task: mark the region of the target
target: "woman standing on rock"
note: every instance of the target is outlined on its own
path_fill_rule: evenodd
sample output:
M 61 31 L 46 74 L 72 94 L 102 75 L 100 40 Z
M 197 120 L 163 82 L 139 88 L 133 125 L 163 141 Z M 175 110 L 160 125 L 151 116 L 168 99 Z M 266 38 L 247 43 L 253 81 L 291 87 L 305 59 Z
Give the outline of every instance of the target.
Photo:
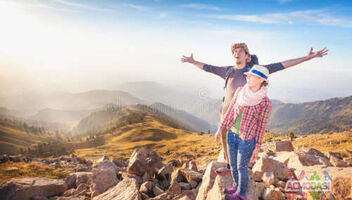
M 244 86 L 237 89 L 219 129 L 215 135 L 217 143 L 220 139 L 223 128 L 229 130 L 227 138 L 227 146 L 233 180 L 234 184 L 231 188 L 225 189 L 226 196 L 225 197 L 226 200 L 244 200 L 248 183 L 248 165 L 250 161 L 256 161 L 260 148 L 268 116 L 271 109 L 271 103 L 267 95 L 268 76 L 269 72 L 267 68 L 256 64 L 250 71 L 246 72 L 246 76 L 247 82 Z

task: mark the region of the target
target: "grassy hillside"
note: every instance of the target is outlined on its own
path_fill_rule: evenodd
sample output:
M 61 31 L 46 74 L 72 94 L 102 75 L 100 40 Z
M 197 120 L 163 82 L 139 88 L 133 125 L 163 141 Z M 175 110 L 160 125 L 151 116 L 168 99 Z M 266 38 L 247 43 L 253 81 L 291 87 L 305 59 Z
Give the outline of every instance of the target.
M 34 144 L 44 141 L 53 136 L 47 133 L 42 129 L 37 127 L 29 126 L 24 123 L 21 123 L 17 121 L 0 119 L 0 153 L 8 153 L 12 154 L 21 153 L 21 150 L 24 151 L 29 147 Z
M 331 151 L 336 152 L 341 152 L 342 154 L 347 150 L 352 151 L 352 129 L 351 131 L 337 132 L 332 133 L 328 134 L 314 134 L 301 137 L 297 138 L 293 143 L 293 145 L 299 149 L 304 149 L 315 148 L 323 152 Z
M 84 156 L 92 159 L 96 159 L 103 155 L 107 155 L 113 157 L 122 157 L 128 159 L 135 148 L 147 148 L 152 149 L 167 160 L 174 159 L 187 159 L 187 157 L 193 157 L 195 160 L 204 158 L 202 157 L 216 158 L 220 149 L 220 145 L 215 142 L 213 135 L 205 134 L 201 134 L 196 132 L 192 132 L 168 125 L 160 121 L 160 119 L 152 115 L 146 115 L 144 121 L 123 126 L 111 132 L 103 134 L 105 143 L 103 145 L 92 148 L 78 149 L 74 152 L 80 156 Z
M 307 151 L 311 148 L 315 148 L 322 152 L 336 152 L 340 153 L 343 158 L 345 154 L 346 155 L 351 155 L 345 150 L 352 151 L 352 129 L 348 131 L 330 133 L 326 134 L 320 134 L 300 135 L 296 135 L 292 143 L 296 151 Z M 270 142 L 280 141 L 285 140 L 289 140 L 289 136 L 276 136 L 272 133 L 266 132 L 264 136 L 263 143 Z M 270 145 L 268 149 L 274 150 L 274 146 Z
M 166 114 L 182 124 L 183 125 L 189 130 L 201 132 L 207 132 L 211 130 L 212 130 L 212 128 L 210 124 L 204 120 L 181 110 L 175 109 L 171 107 L 161 103 L 155 103 L 151 105 L 150 106 L 150 107 Z

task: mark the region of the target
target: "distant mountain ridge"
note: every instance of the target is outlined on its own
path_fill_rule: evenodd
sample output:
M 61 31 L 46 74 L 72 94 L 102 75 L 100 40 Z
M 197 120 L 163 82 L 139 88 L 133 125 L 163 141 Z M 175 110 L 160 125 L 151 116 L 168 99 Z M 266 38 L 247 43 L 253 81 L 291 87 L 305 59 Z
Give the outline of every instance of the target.
M 90 110 L 99 108 L 109 103 L 124 105 L 142 103 L 146 102 L 124 91 L 114 90 L 91 90 L 85 92 L 75 93 L 63 92 L 38 95 L 34 94 L 26 95 L 20 95 L 12 97 L 7 97 L 1 100 L 1 106 L 8 108 L 14 108 L 17 110 L 25 110 L 29 108 L 36 112 L 47 108 L 61 110 Z
M 67 123 L 76 121 L 81 119 L 90 113 L 92 111 L 86 110 L 73 110 L 75 111 L 67 110 L 60 110 L 48 108 L 41 110 L 36 114 L 30 117 L 33 120 L 43 121 L 52 122 Z
M 282 103 L 273 105 L 273 108 L 269 116 L 268 126 L 267 127 L 270 131 L 280 135 L 286 134 L 291 131 L 298 134 L 326 133 L 350 130 L 352 127 L 352 96 L 349 97 L 335 98 L 319 101 L 310 102 L 295 104 L 286 104 Z
M 123 126 L 136 123 L 140 123 L 145 121 L 146 117 L 151 117 L 155 120 L 174 128 L 183 129 L 187 130 L 186 125 L 184 125 L 180 122 L 164 113 L 146 105 L 139 104 L 126 106 L 119 106 L 111 104 L 95 112 L 90 113 L 90 115 L 82 119 L 77 125 L 74 129 L 74 133 L 82 135 L 91 135 L 95 134 L 108 132 Z

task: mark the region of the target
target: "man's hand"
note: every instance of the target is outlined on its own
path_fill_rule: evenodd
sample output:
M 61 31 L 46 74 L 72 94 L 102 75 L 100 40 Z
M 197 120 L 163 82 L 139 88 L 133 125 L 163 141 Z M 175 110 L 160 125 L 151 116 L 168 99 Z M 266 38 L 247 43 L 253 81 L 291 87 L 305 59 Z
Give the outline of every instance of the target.
M 193 54 L 192 52 L 191 55 L 192 56 L 186 57 L 188 56 L 183 56 L 181 59 L 181 60 L 183 63 L 187 63 L 187 62 L 192 64 L 201 69 L 203 69 L 203 66 L 206 64 L 195 60 L 194 61 Z
M 325 48 L 319 51 L 313 52 L 313 48 L 310 48 L 309 52 L 308 52 L 307 56 L 311 58 L 319 57 L 323 57 L 323 56 L 327 55 L 328 50 L 329 49 Z
M 328 49 L 325 48 L 319 51 L 313 52 L 313 48 L 311 48 L 308 53 L 307 56 L 305 56 L 298 58 L 288 60 L 281 62 L 285 69 L 286 68 L 291 67 L 301 63 L 309 60 L 313 58 L 319 57 L 323 57 L 323 56 L 327 55 Z
M 183 56 L 183 58 L 181 58 L 181 60 L 183 63 L 187 62 L 193 64 L 195 60 L 194 61 L 193 54 L 192 52 L 191 55 L 192 56 L 186 57 L 188 56 Z
M 251 157 L 250 162 L 255 162 L 257 160 L 260 148 L 259 150 L 259 148 L 255 148 L 253 152 Z
M 216 142 L 219 142 L 222 134 L 222 130 L 220 129 L 218 129 L 215 135 L 215 138 Z

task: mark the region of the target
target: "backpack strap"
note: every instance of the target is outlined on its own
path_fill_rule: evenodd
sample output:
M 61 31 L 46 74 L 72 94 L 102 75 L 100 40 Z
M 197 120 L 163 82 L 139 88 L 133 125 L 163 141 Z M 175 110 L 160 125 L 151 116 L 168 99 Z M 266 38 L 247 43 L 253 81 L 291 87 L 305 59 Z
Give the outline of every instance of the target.
M 228 66 L 227 69 L 225 77 L 225 82 L 224 89 L 226 89 L 227 83 L 230 76 L 233 72 L 234 71 L 233 66 Z

